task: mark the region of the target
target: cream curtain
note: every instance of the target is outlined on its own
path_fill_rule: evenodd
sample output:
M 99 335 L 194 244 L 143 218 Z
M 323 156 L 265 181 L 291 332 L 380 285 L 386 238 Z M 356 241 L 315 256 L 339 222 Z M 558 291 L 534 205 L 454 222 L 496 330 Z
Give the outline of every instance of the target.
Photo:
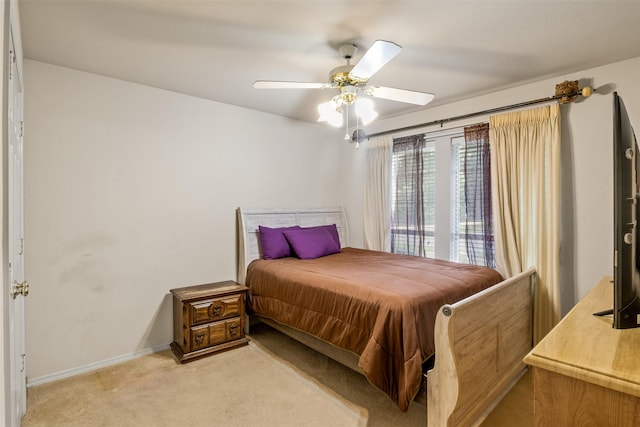
M 369 141 L 366 145 L 365 161 L 364 198 L 364 233 L 366 248 L 371 250 L 390 251 L 390 234 L 392 203 L 391 196 L 391 184 L 393 141 L 392 136 L 380 136 Z
M 490 117 L 490 128 L 492 195 L 497 268 L 505 277 L 510 277 L 532 266 L 536 267 L 533 331 L 535 344 L 547 334 L 560 319 L 561 313 L 559 283 L 560 163 L 560 109 L 558 103 L 550 106 L 527 111 L 509 113 Z

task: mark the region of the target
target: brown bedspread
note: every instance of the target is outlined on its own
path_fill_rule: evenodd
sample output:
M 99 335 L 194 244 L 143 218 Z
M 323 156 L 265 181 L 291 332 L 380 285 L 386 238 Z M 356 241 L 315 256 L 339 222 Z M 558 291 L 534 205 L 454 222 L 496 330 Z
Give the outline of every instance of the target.
M 253 312 L 314 335 L 326 341 L 360 355 L 359 364 L 370 382 L 390 396 L 405 412 L 419 389 L 422 375 L 422 363 L 434 353 L 434 327 L 437 311 L 442 305 L 459 301 L 501 281 L 502 277 L 493 269 L 438 260 L 350 248 L 343 248 L 340 253 L 311 260 L 288 258 L 273 260 L 255 260 L 248 267 L 246 284 L 250 287 L 250 305 Z

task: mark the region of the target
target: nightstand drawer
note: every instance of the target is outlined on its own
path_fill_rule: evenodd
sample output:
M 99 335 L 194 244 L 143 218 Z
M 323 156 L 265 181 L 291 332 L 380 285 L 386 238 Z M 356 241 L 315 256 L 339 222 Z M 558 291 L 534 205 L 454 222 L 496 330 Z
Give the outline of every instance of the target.
M 206 326 L 196 327 L 191 329 L 191 349 L 196 350 L 210 346 L 209 345 L 209 325 L 204 325 Z
M 243 318 L 234 318 L 223 321 L 201 326 L 191 328 L 191 351 L 197 350 L 241 338 L 244 336 L 243 322 Z
M 238 294 L 220 298 L 196 301 L 189 303 L 191 319 L 191 325 L 197 325 L 232 317 L 242 315 L 244 311 L 244 301 L 243 294 Z

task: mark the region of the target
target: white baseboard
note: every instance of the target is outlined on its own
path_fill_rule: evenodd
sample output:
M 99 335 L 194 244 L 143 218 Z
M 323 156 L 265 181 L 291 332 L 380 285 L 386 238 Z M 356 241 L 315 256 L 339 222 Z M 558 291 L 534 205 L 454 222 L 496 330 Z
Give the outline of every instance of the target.
M 169 349 L 169 345 L 164 345 L 157 347 L 144 349 L 131 353 L 100 361 L 86 365 L 50 374 L 35 378 L 27 378 L 27 388 L 59 380 L 80 374 L 89 372 L 138 358 L 139 357 Z

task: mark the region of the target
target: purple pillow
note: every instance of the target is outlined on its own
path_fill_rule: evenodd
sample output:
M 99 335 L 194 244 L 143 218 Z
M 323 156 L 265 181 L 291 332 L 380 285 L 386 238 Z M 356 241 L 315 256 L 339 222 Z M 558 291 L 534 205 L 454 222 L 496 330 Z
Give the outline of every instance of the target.
M 321 227 L 319 228 L 311 227 L 313 228 L 302 228 L 297 230 L 285 231 L 284 235 L 297 257 L 301 259 L 312 259 L 340 252 L 340 245 L 336 241 L 330 230 Z
M 341 246 L 340 242 L 339 235 L 336 224 L 332 224 L 330 225 L 325 225 L 309 227 L 305 227 L 302 229 L 324 229 L 328 230 L 334 239 L 338 246 L 339 249 Z
M 259 226 L 259 240 L 263 259 L 277 259 L 291 256 L 291 249 L 288 243 L 282 232 L 301 229 L 297 226 L 277 228 L 272 228 L 261 226 Z

